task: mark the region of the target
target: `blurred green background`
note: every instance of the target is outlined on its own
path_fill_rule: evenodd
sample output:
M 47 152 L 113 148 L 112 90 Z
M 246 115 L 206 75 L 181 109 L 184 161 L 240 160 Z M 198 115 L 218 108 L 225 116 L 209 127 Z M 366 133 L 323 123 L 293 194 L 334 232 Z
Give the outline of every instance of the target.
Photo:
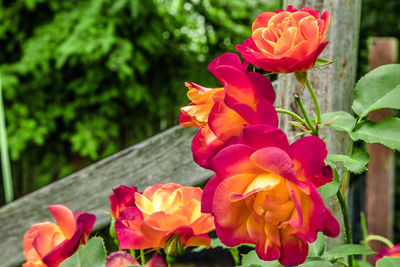
M 0 17 L 0 70 L 2 75 L 11 162 L 16 198 L 67 175 L 87 165 L 157 133 L 178 123 L 179 107 L 187 104 L 185 80 L 211 85 L 217 83 L 207 69 L 208 62 L 225 51 L 234 51 L 235 44 L 241 43 L 250 33 L 252 20 L 263 10 L 273 10 L 280 7 L 280 1 L 260 1 L 225 0 L 219 1 L 199 0 L 195 1 L 171 0 L 13 0 L 1 2 Z
M 0 0 L 0 71 L 2 75 L 7 128 L 13 179 L 16 198 L 35 190 L 178 123 L 179 107 L 188 103 L 184 81 L 189 80 L 211 87 L 218 84 L 207 69 L 208 63 L 223 52 L 235 52 L 234 46 L 250 35 L 252 22 L 258 13 L 281 8 L 281 0 L 218 0 L 85 0 Z M 360 40 L 359 65 L 358 77 L 368 71 L 367 39 L 371 36 L 392 36 L 400 39 L 400 1 L 363 0 Z M 398 184 L 396 196 L 400 203 L 400 184 Z M 4 201 L 3 192 L 0 188 L 0 201 Z M 396 229 L 400 229 L 400 220 L 395 219 L 398 225 Z M 400 218 L 398 211 L 395 218 Z

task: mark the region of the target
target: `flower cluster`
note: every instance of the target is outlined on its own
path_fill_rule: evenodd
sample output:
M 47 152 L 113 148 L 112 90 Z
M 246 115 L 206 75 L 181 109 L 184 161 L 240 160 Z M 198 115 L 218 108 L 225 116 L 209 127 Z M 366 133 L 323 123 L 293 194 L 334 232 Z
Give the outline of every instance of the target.
M 181 109 L 180 123 L 184 126 L 200 127 L 192 142 L 193 159 L 201 166 L 212 170 L 216 173 L 206 184 L 202 198 L 202 211 L 214 215 L 217 235 L 225 245 L 234 246 L 244 243 L 253 243 L 260 260 L 277 260 L 284 265 L 291 266 L 303 263 L 308 255 L 308 244 L 314 242 L 319 231 L 330 237 L 336 237 L 339 233 L 339 224 L 326 207 L 317 188 L 333 180 L 332 168 L 324 163 L 327 153 L 324 142 L 318 137 L 314 136 L 302 138 L 290 145 L 285 134 L 278 127 L 278 118 L 274 107 L 275 93 L 269 80 L 259 73 L 246 71 L 249 63 L 271 72 L 302 72 L 311 68 L 327 42 L 323 42 L 329 23 L 329 12 L 325 12 L 321 17 L 317 11 L 308 8 L 297 10 L 290 6 L 286 11 L 282 10 L 260 14 L 254 23 L 252 36 L 236 48 L 247 62 L 242 63 L 236 54 L 227 53 L 218 57 L 210 63 L 209 70 L 221 83 L 223 87 L 213 89 L 200 86 L 189 81 L 185 84 L 189 88 L 188 97 L 192 102 Z
M 113 194 L 109 197 L 112 221 L 110 231 L 121 250 L 109 254 L 106 267 L 139 265 L 137 258 L 128 251 L 141 250 L 140 263 L 145 264 L 144 250 L 151 252 L 157 251 L 145 266 L 167 266 L 159 252 L 163 249 L 169 264 L 189 246 L 210 246 L 209 232 L 215 230 L 222 243 L 228 246 L 234 246 L 244 243 L 254 244 L 257 255 L 263 260 L 278 260 L 282 265 L 291 266 L 303 263 L 307 257 L 309 244 L 316 241 L 318 231 L 332 238 L 339 234 L 339 224 L 325 205 L 317 188 L 333 180 L 332 168 L 324 163 L 327 153 L 324 141 L 317 136 L 304 137 L 290 144 L 285 133 L 278 128 L 278 117 L 274 105 L 275 93 L 270 80 L 260 73 L 247 71 L 250 63 L 267 71 L 278 73 L 304 72 L 313 67 L 318 56 L 327 44 L 325 38 L 330 18 L 329 11 L 321 14 L 307 7 L 299 10 L 289 6 L 287 10 L 279 10 L 260 14 L 253 24 L 251 37 L 236 47 L 246 61 L 242 62 L 237 54 L 225 53 L 213 60 L 208 67 L 210 71 L 221 83 L 220 88 L 209 88 L 190 82 L 186 82 L 190 104 L 181 108 L 180 124 L 187 127 L 200 127 L 192 142 L 193 160 L 202 167 L 212 170 L 215 174 L 206 184 L 204 190 L 172 183 L 151 186 L 140 193 L 136 187 L 121 186 L 113 190 Z M 24 241 L 24 253 L 27 260 L 24 266 L 57 266 L 68 257 L 75 253 L 81 243 L 85 243 L 95 221 L 95 216 L 87 213 L 73 213 L 66 207 L 58 205 L 48 207 L 59 225 L 49 222 L 36 224 L 26 233 Z
M 111 228 L 116 234 L 116 240 L 120 249 L 156 251 L 163 249 L 167 257 L 173 258 L 182 254 L 188 246 L 201 246 L 210 247 L 210 239 L 207 234 L 215 229 L 213 215 L 201 212 L 201 204 L 202 188 L 183 186 L 172 183 L 168 184 L 160 184 L 148 187 L 143 193 L 138 192 L 136 187 L 121 186 L 113 190 L 113 194 L 109 197 L 112 220 Z M 23 267 L 57 267 L 62 262 L 77 251 L 81 243 L 85 244 L 95 221 L 95 216 L 87 213 L 73 213 L 67 207 L 60 205 L 53 205 L 48 208 L 58 223 L 47 222 L 34 224 L 24 236 L 24 255 L 27 261 Z M 144 257 L 143 255 L 141 265 L 127 250 L 122 250 L 109 254 L 106 267 L 115 267 L 144 265 Z M 167 263 L 159 253 L 155 253 L 151 259 L 145 264 L 146 267 L 167 267 Z

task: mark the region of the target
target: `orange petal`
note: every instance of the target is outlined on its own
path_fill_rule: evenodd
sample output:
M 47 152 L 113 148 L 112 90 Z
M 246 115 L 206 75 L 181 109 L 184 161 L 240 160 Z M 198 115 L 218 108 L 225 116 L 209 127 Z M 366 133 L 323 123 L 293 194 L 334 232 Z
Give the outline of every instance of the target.
M 24 254 L 29 262 L 32 258 L 37 260 L 36 255 L 41 259 L 59 244 L 64 240 L 59 228 L 57 225 L 51 222 L 45 222 L 32 225 L 24 237 Z
M 196 235 L 203 233 L 207 233 L 212 231 L 215 229 L 214 222 L 214 217 L 210 214 L 203 214 L 193 222 L 190 225 Z
M 163 211 L 159 211 L 161 212 L 155 212 L 145 219 L 145 223 L 153 228 L 164 231 L 170 231 L 174 229 L 178 226 L 185 225 L 189 225 L 189 218 L 175 214 L 168 214 Z
M 248 124 L 240 115 L 233 110 L 226 106 L 222 101 L 218 101 L 214 106 L 210 114 L 209 119 L 209 126 L 216 136 L 225 141 L 234 136 L 239 136 L 244 125 Z
M 268 28 L 272 28 L 277 26 L 278 24 L 282 23 L 283 20 L 291 15 L 292 13 L 287 11 L 283 11 L 270 18 L 268 22 Z
M 193 236 L 187 239 L 185 243 L 185 248 L 191 246 L 205 246 L 206 248 L 210 248 L 210 238 L 206 235 L 201 235 L 199 236 Z
M 304 39 L 308 41 L 308 48 L 307 55 L 312 52 L 316 50 L 319 44 L 319 38 L 320 40 L 319 32 L 318 23 L 313 16 L 309 16 L 299 21 L 299 28 L 304 38 Z M 304 58 L 306 55 L 303 55 Z
M 274 50 L 274 55 L 277 56 L 282 56 L 291 48 L 293 40 L 296 34 L 297 28 L 295 27 L 290 27 L 285 31 L 284 31 L 282 36 L 281 37 L 278 41 L 276 46 Z
M 76 227 L 76 224 L 73 212 L 70 209 L 63 205 L 50 205 L 48 208 L 57 222 L 58 226 L 67 239 L 70 239 L 73 235 L 75 231 Z
M 276 15 L 275 13 L 271 12 L 264 12 L 259 14 L 256 19 L 253 23 L 252 27 L 252 31 L 253 31 L 259 28 L 263 28 L 268 26 L 269 19 Z

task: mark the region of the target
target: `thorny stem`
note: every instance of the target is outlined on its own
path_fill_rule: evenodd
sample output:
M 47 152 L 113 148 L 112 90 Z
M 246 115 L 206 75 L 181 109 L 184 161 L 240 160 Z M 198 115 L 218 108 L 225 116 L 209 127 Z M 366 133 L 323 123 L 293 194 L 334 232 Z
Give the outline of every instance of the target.
M 296 93 L 295 92 L 294 96 L 297 103 L 302 113 L 307 124 L 311 130 L 312 131 L 312 135 L 317 136 L 318 136 L 318 132 L 308 116 L 308 115 L 300 98 L 298 94 Z
M 285 109 L 279 108 L 275 108 L 277 113 L 278 113 L 286 114 L 292 117 L 298 121 L 299 122 L 303 124 L 306 124 L 305 120 L 300 117 L 300 116 L 295 113 Z

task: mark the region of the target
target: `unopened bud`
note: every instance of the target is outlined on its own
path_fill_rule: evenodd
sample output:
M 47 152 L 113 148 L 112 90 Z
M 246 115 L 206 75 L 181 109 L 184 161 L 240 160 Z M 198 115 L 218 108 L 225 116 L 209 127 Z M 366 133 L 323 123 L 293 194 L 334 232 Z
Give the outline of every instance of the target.
M 294 73 L 295 77 L 299 83 L 303 86 L 305 86 L 307 78 L 307 72 L 296 72 Z
M 184 247 L 184 243 L 181 239 L 179 235 L 174 235 L 166 242 L 165 252 L 167 256 L 174 258 L 183 254 L 185 250 Z

